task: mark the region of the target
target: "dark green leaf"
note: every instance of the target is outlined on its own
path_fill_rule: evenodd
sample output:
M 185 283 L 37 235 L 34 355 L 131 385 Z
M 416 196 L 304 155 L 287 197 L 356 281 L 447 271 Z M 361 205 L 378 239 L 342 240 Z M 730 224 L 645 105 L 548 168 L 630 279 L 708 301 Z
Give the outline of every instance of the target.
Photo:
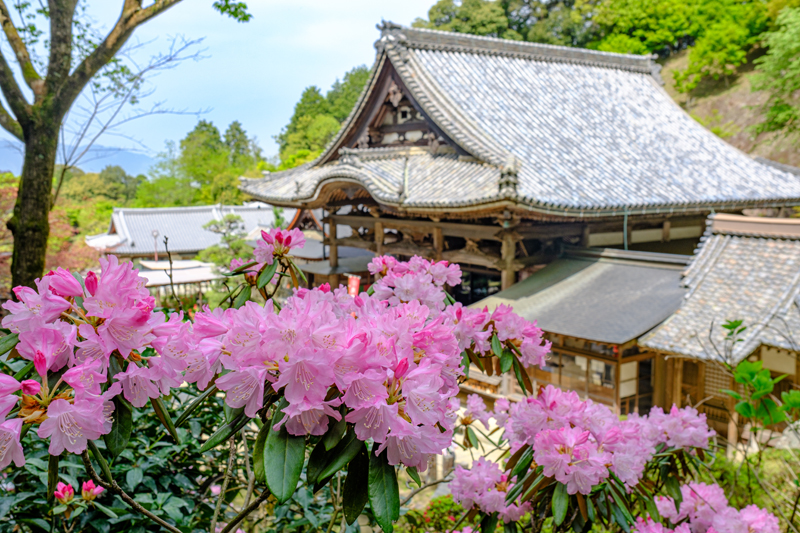
M 679 510 L 680 505 L 682 501 L 682 493 L 680 488 L 680 484 L 677 478 L 671 475 L 665 478 L 665 485 L 668 493 L 673 499 L 677 510 Z
M 48 455 L 48 478 L 47 496 L 48 502 L 52 503 L 55 497 L 54 492 L 56 491 L 59 478 L 59 462 L 60 456 Z
M 268 423 L 263 425 L 258 434 L 255 442 L 253 451 L 254 473 L 257 480 L 261 482 L 265 482 L 264 455 L 264 449 L 266 440 L 270 430 L 270 424 Z
M 417 482 L 418 487 L 421 487 L 422 485 L 421 479 L 418 472 L 416 467 L 407 467 L 406 470 L 408 474 L 412 479 L 416 484 Z
M 362 512 L 369 498 L 367 487 L 369 482 L 369 453 L 363 444 L 357 454 L 349 463 L 347 476 L 345 480 L 343 491 L 343 504 L 344 515 L 348 524 L 353 524 Z
M 258 263 L 256 261 L 252 261 L 242 265 L 231 271 L 231 274 L 239 274 Z
M 468 354 L 466 350 L 462 351 L 462 369 L 464 373 L 465 377 L 469 378 L 470 359 Z
M 131 435 L 132 427 L 132 406 L 120 395 L 113 397 L 114 408 L 113 419 L 111 431 L 107 434 L 103 435 L 104 442 L 112 458 L 116 458 L 126 447 Z M 112 357 L 112 361 L 116 359 Z
M 509 349 L 504 349 L 500 357 L 501 372 L 504 373 L 508 372 L 511 368 L 513 364 L 514 358 L 513 354 Z
M 176 443 L 180 445 L 180 439 L 175 426 L 168 411 L 161 398 L 150 399 L 153 409 L 162 425 L 166 428 Z
M 356 455 L 365 444 L 356 438 L 355 433 L 351 430 L 329 454 L 329 462 L 319 475 L 318 480 L 324 479 L 332 476 L 347 465 Z
M 344 435 L 347 425 L 344 415 L 341 419 L 334 424 L 331 424 L 331 426 L 323 437 L 324 447 L 325 445 L 326 450 L 330 450 L 336 446 L 341 440 Z
M 308 462 L 306 476 L 309 486 L 315 485 L 319 477 L 319 475 L 326 466 L 329 459 L 329 453 L 325 448 L 324 444 L 321 440 L 311 453 Z
M 94 501 L 94 505 L 97 509 L 110 518 L 114 519 L 118 518 L 118 515 L 108 508 L 96 501 Z
M 13 376 L 16 380 L 21 381 L 27 377 L 30 372 L 34 369 L 34 364 L 32 361 L 27 364 L 18 372 Z
M 233 434 L 237 432 L 249 422 L 251 419 L 243 414 L 231 423 L 221 426 L 203 445 L 200 450 L 201 453 L 208 451 L 223 442 L 228 440 Z
M 566 485 L 557 482 L 552 499 L 552 507 L 554 523 L 556 526 L 560 526 L 566 517 L 569 501 L 569 496 L 566 489 Z
M 126 482 L 130 490 L 134 491 L 138 485 L 142 482 L 143 478 L 143 470 L 138 467 L 134 467 L 127 471 L 126 476 Z
M 523 370 L 522 369 L 516 358 L 512 362 L 514 370 L 515 376 L 521 389 L 523 394 L 526 394 L 526 386 L 525 381 L 522 375 Z
M 216 386 L 211 385 L 211 387 L 195 398 L 178 418 L 175 422 L 175 427 L 180 427 L 202 403 L 208 397 L 216 392 Z
M 495 533 L 498 521 L 498 517 L 497 513 L 492 513 L 484 516 L 480 523 L 481 533 Z
M 246 302 L 250 300 L 251 292 L 251 288 L 249 284 L 245 284 L 242 289 L 237 295 L 233 302 L 233 308 L 237 309 L 243 306 Z
M 278 267 L 278 261 L 273 261 L 272 265 L 268 265 L 262 270 L 257 279 L 257 288 L 260 289 L 264 288 L 272 279 Z
M 302 279 L 306 286 L 308 286 L 308 281 L 305 275 L 302 271 L 294 262 L 291 258 L 288 258 L 290 263 L 291 267 L 300 278 Z
M 533 456 L 533 449 L 529 446 L 522 454 L 512 470 L 510 478 L 516 477 L 520 480 L 520 475 L 527 471 L 532 462 Z
M 471 446 L 477 449 L 479 446 L 479 442 L 477 437 L 474 431 L 471 427 L 467 426 L 466 429 L 468 440 Z
M 612 510 L 612 514 L 615 522 L 627 533 L 630 531 L 630 526 L 622 509 L 617 505 L 612 503 L 611 506 Z
M 280 504 L 287 501 L 295 491 L 301 474 L 305 458 L 305 437 L 289 435 L 284 424 L 279 431 L 271 430 L 268 435 L 264 447 L 264 463 L 266 482 L 268 487 Z M 277 424 L 284 416 L 280 406 L 276 411 L 272 421 L 273 425 Z M 281 405 L 286 404 L 284 399 Z
M 68 508 L 67 505 L 61 504 L 52 509 L 52 513 L 55 515 L 61 514 L 67 511 Z
M 226 402 L 223 407 L 224 407 L 224 412 L 227 423 L 230 423 L 241 415 L 244 411 L 244 407 L 236 408 L 229 407 Z
M 377 523 L 385 533 L 393 533 L 393 521 L 399 519 L 399 489 L 397 481 L 395 467 L 388 463 L 386 449 L 378 456 L 374 455 L 379 445 L 375 442 L 369 460 L 368 492 L 372 511 Z
M 112 475 L 108 464 L 105 459 L 96 445 L 92 440 L 87 441 L 88 447 L 95 459 L 99 465 L 102 473 L 106 480 L 106 481 L 111 482 L 112 480 Z
M 517 523 L 515 522 L 511 522 L 507 523 L 504 523 L 504 533 L 517 533 Z
M 4 336 L 0 340 L 0 355 L 4 355 L 10 351 L 18 344 L 19 340 L 19 335 L 16 333 Z
M 496 333 L 491 336 L 491 346 L 493 352 L 498 358 L 502 356 L 503 350 L 502 345 Z

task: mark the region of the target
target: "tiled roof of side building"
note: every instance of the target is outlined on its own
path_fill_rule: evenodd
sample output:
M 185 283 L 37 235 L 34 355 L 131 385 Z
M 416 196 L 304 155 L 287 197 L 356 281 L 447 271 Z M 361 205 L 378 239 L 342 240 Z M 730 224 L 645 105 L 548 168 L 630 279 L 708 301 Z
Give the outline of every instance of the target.
M 761 163 L 723 141 L 687 115 L 661 88 L 656 65 L 649 57 L 631 56 L 401 27 L 386 23 L 377 44 L 378 58 L 364 93 L 338 135 L 317 160 L 297 169 L 272 174 L 264 180 L 242 180 L 242 189 L 261 200 L 287 205 L 313 204 L 327 182 L 351 180 L 364 186 L 377 201 L 411 210 L 441 205 L 467 210 L 500 201 L 540 212 L 586 216 L 632 212 L 707 211 L 713 208 L 800 204 L 800 175 L 786 165 Z M 451 148 L 420 156 L 379 148 L 352 150 L 369 114 L 368 103 L 383 88 L 378 82 L 382 70 L 391 68 L 431 125 L 445 137 Z
M 800 312 L 797 299 L 800 294 L 800 219 L 774 219 L 717 214 L 709 218 L 707 230 L 693 260 L 684 273 L 682 282 L 687 290 L 686 297 L 678 310 L 660 326 L 640 339 L 640 344 L 662 352 L 708 360 L 719 360 L 734 364 L 742 360 L 762 345 L 797 351 L 800 346 Z M 726 331 L 721 325 L 729 320 L 742 320 L 747 329 L 743 333 L 742 341 L 731 345 L 725 341 Z
M 109 232 L 102 238 L 98 236 L 87 238 L 87 243 L 102 245 L 114 235 L 118 236 L 118 244 L 113 243 L 108 252 L 124 255 L 152 255 L 157 248 L 159 254 L 165 254 L 164 236 L 168 237 L 169 251 L 177 253 L 195 253 L 219 242 L 221 236 L 203 228 L 204 225 L 213 220 L 221 220 L 226 214 L 235 214 L 242 218 L 246 233 L 257 227 L 269 228 L 273 226 L 275 221 L 272 206 L 263 204 L 252 206 L 229 206 L 221 205 L 161 208 L 114 208 Z M 289 221 L 294 215 L 294 209 L 287 209 L 282 215 Z M 154 238 L 154 231 L 158 232 Z

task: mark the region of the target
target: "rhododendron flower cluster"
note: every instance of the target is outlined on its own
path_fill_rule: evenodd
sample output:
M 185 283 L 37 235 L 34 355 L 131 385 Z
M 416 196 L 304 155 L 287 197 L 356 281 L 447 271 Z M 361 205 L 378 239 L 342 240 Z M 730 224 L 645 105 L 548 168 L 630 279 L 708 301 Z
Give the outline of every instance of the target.
M 494 415 L 498 426 L 502 427 L 512 454 L 530 448 L 533 462 L 541 468 L 542 475 L 564 485 L 568 494 L 588 494 L 612 474 L 629 488 L 635 486 L 640 480 L 657 447 L 706 448 L 713 433 L 706 425 L 705 416 L 690 407 L 679 409 L 675 407 L 667 414 L 657 407 L 647 416 L 630 416 L 628 420 L 621 420 L 607 406 L 580 399 L 577 393 L 548 385 L 540 390 L 538 395 L 511 405 L 506 401 L 496 402 Z M 490 481 L 503 488 L 508 479 L 500 479 L 501 472 L 499 467 L 481 458 L 473 464 L 472 470 L 457 469 L 451 488 L 455 499 L 468 507 L 475 505 L 484 513 L 498 512 L 505 520 L 509 516 L 488 497 L 477 497 L 475 491 L 486 491 Z M 468 398 L 463 424 L 479 420 L 488 428 L 489 413 L 482 399 L 474 394 Z M 672 431 L 686 431 L 687 435 L 676 437 Z
M 529 501 L 521 504 L 517 501 L 506 502 L 507 491 L 511 482 L 517 481 L 514 479 L 509 480 L 508 475 L 503 473 L 498 465 L 481 457 L 473 463 L 472 468 L 466 471 L 461 465 L 456 466 L 454 479 L 450 484 L 450 488 L 455 500 L 466 508 L 476 506 L 486 513 L 498 513 L 505 523 L 515 522 L 532 509 Z
M 682 501 L 677 508 L 674 500 L 667 496 L 657 496 L 655 502 L 658 511 L 662 518 L 676 527 L 670 529 L 650 518 L 646 520 L 640 518 L 634 530 L 639 533 L 734 533 L 779 533 L 779 525 L 777 517 L 765 510 L 759 508 L 755 505 L 750 505 L 740 510 L 730 507 L 723 489 L 719 486 L 702 483 L 690 483 L 681 487 Z
M 14 289 L 19 301 L 3 304 L 8 313 L 1 324 L 19 335 L 18 354 L 31 362 L 40 379 L 17 380 L 7 375 L 0 378 L 0 466 L 25 464 L 20 441 L 22 423 L 36 425 L 39 438 L 48 439 L 50 454 L 83 453 L 89 441 L 110 433 L 114 417 L 114 397 L 121 394 L 133 407 L 142 408 L 186 383 L 195 383 L 201 391 L 213 386 L 225 393 L 225 403 L 250 418 L 260 416 L 282 396 L 286 404 L 274 427 L 296 435 L 323 435 L 334 421 L 344 420 L 353 425 L 358 440 L 378 442 L 377 455 L 385 450 L 390 464 L 426 469 L 428 458 L 452 444 L 464 350 L 490 354 L 492 335 L 518 351 L 523 364 L 541 363 L 547 350 L 540 330 L 503 307 L 494 313 L 453 305 L 444 288 L 460 282 L 459 266 L 415 257 L 405 264 L 387 256 L 374 259 L 369 269 L 381 276 L 370 292 L 351 297 L 343 287 L 297 288 L 280 309 L 269 298 L 264 306 L 248 301 L 238 308 L 200 310 L 191 323 L 179 312 L 168 316 L 154 310 L 155 303 L 137 270 L 112 256 L 101 260 L 100 274 L 90 273 L 84 279 L 60 268 L 37 281 L 37 290 L 21 287 Z M 264 233 L 254 252 L 256 266 L 239 261 L 231 266 L 254 276 L 280 264 L 297 268 L 287 254 L 304 243 L 302 231 L 276 229 Z M 58 383 L 48 387 L 48 375 L 59 371 Z

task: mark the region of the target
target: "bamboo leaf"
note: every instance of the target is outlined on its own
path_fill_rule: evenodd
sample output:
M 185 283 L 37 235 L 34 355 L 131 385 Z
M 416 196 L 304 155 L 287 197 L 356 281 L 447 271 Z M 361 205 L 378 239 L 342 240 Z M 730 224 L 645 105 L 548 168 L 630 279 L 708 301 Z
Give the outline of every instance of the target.
M 108 434 L 103 435 L 103 439 L 109 452 L 111 453 L 112 458 L 116 458 L 126 447 L 131 435 L 132 427 L 132 407 L 120 394 L 113 398 L 114 407 L 113 420 L 111 430 Z
M 393 533 L 393 521 L 399 519 L 399 489 L 394 466 L 389 465 L 386 450 L 379 455 L 374 455 L 379 445 L 375 443 L 369 459 L 368 489 L 370 505 L 377 523 L 385 533 Z
M 202 403 L 204 400 L 217 391 L 216 386 L 212 385 L 210 388 L 194 399 L 184 411 L 178 418 L 175 422 L 175 427 L 180 427 Z
M 343 507 L 345 518 L 348 524 L 353 524 L 362 512 L 369 498 L 368 490 L 369 478 L 369 454 L 365 446 L 361 446 L 358 453 L 349 464 L 347 476 L 345 480 L 343 491 Z

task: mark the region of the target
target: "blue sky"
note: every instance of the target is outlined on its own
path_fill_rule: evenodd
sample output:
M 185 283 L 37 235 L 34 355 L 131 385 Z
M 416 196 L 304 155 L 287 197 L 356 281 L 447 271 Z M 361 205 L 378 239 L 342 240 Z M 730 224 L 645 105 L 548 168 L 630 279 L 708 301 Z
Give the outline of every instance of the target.
M 170 10 L 138 29 L 134 37 L 149 43 L 146 49 L 154 53 L 169 42 L 169 36 L 183 35 L 188 39 L 205 38 L 202 47 L 207 58 L 197 62 L 187 62 L 170 71 L 161 73 L 153 80 L 155 91 L 150 100 L 163 102 L 169 107 L 191 110 L 211 109 L 202 117 L 213 121 L 222 131 L 232 120 L 239 120 L 249 134 L 257 137 L 266 155 L 274 155 L 278 150 L 272 138 L 286 124 L 303 89 L 314 84 L 325 90 L 349 69 L 360 64 L 371 65 L 374 59 L 373 43 L 379 35 L 374 25 L 384 19 L 407 25 L 416 17 L 425 16 L 433 0 L 246 0 L 254 19 L 242 25 L 212 10 L 212 0 L 185 0 Z M 162 150 L 166 140 L 182 138 L 198 119 L 194 116 L 167 116 L 146 117 L 127 124 L 121 132 L 141 140 L 153 155 Z M 116 18 L 121 0 L 88 0 L 91 14 L 99 27 L 109 28 Z M 101 145 L 127 147 L 132 144 L 124 139 L 108 137 L 99 141 Z M 0 129 L 0 142 L 12 138 Z

